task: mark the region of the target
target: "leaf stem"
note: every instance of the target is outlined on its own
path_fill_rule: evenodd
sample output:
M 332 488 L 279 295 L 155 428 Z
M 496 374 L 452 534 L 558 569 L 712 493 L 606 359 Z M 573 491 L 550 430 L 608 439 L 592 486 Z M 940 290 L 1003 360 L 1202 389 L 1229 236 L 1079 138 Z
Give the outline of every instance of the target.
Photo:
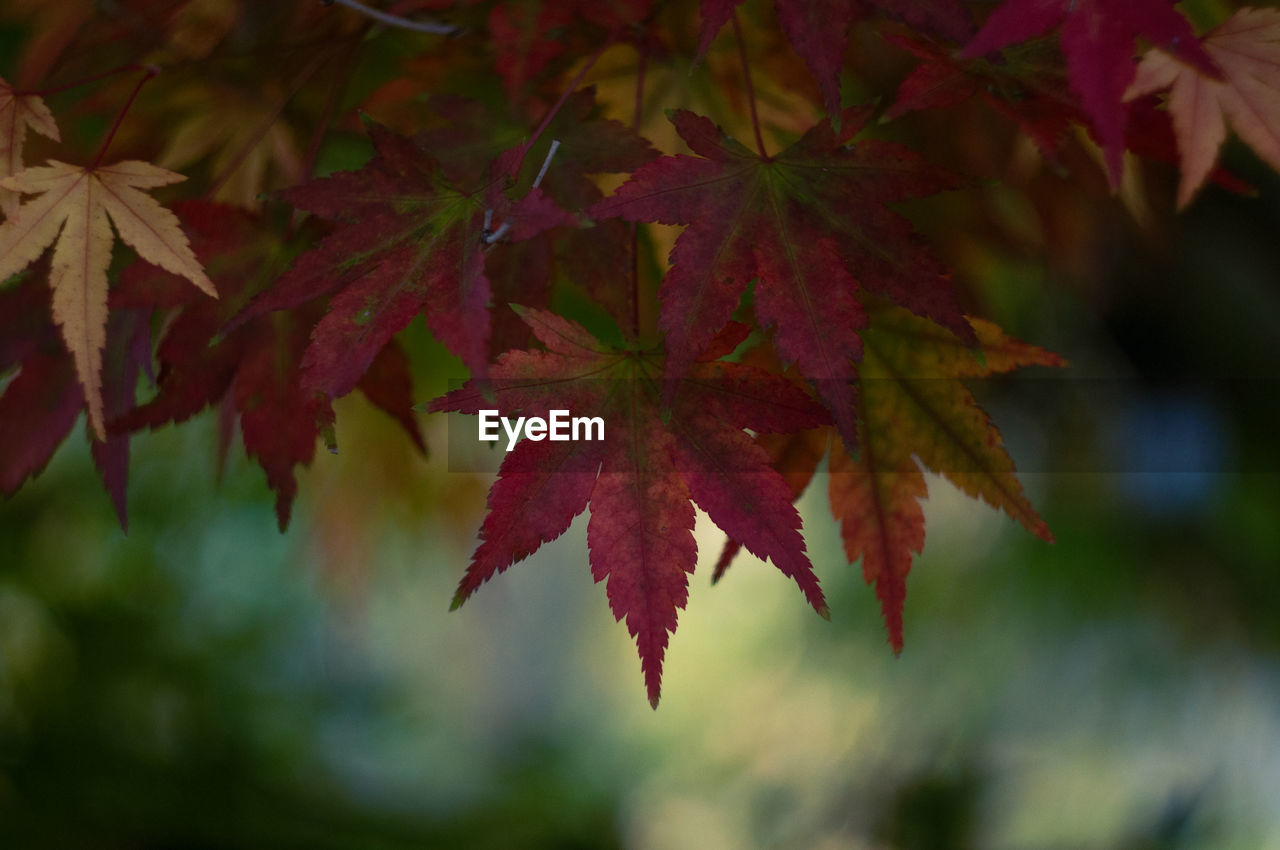
M 744 77 L 750 112 L 757 147 L 762 159 L 768 161 L 770 158 L 766 152 L 757 111 L 756 99 L 742 32 L 736 8 L 732 14 L 732 21 Z
M 390 14 L 364 5 L 356 0 L 325 0 L 325 5 L 337 4 L 349 8 L 385 25 L 413 31 L 450 36 L 455 36 L 463 32 L 463 28 L 457 26 L 428 21 L 413 21 Z
M 159 67 L 152 65 L 140 67 L 144 72 L 124 105 L 117 115 L 106 136 L 100 146 L 88 170 L 96 169 L 101 163 L 109 146 L 122 123 L 125 116 L 131 107 L 144 84 L 159 73 Z
M 630 222 L 631 273 L 631 305 L 633 337 L 639 340 L 641 323 L 640 308 L 639 240 L 639 223 Z M 641 49 L 639 53 L 636 88 L 633 116 L 633 130 L 639 134 L 643 111 L 643 95 L 648 53 L 647 49 Z
M 14 96 L 31 96 L 46 97 L 117 75 L 133 71 L 144 71 L 154 67 L 153 66 L 130 63 L 95 75 L 62 85 L 40 90 L 17 90 L 13 92 Z

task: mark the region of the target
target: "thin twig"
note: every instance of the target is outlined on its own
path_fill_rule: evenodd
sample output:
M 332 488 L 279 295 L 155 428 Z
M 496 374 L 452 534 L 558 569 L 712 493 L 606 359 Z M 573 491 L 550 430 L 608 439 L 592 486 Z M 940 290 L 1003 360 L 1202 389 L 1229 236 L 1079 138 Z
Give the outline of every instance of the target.
M 365 15 L 385 25 L 420 32 L 450 36 L 458 35 L 463 31 L 461 27 L 429 21 L 412 21 L 371 8 L 355 0 L 325 0 L 325 5 L 336 3 Z
M 737 13 L 735 8 L 732 18 L 733 25 L 745 81 L 745 86 L 748 98 L 752 123 L 758 150 L 762 159 L 768 160 L 757 112 L 756 99 L 742 33 Z

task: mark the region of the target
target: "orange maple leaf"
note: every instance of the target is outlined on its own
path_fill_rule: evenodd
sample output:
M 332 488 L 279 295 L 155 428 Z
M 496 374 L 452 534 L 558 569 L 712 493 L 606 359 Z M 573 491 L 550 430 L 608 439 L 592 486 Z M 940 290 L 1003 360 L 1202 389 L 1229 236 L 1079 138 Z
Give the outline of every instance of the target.
M 1025 496 L 1001 436 L 960 379 L 1008 372 L 1027 365 L 1065 366 L 1060 356 L 1005 335 L 998 326 L 980 319 L 968 319 L 979 343 L 973 348 L 942 327 L 899 308 L 875 304 L 869 309 L 870 325 L 864 333 L 864 358 L 859 370 L 858 391 L 860 402 L 859 457 L 852 457 L 838 441 L 830 458 L 829 498 L 833 514 L 841 523 L 845 549 L 850 564 L 861 557 L 865 581 L 874 583 L 894 650 L 902 649 L 902 613 L 908 570 L 924 544 L 924 516 L 919 501 L 928 495 L 921 467 L 940 473 L 967 494 L 1002 510 L 1038 537 L 1052 542 L 1050 530 Z
M 1185 207 L 1204 183 L 1225 140 L 1227 123 L 1266 162 L 1280 172 L 1280 10 L 1243 8 L 1204 38 L 1204 46 L 1223 71 L 1219 81 L 1159 50 L 1152 49 L 1142 58 L 1136 77 L 1125 96 L 1129 100 L 1171 87 L 1168 102 L 1180 154 L 1182 173 L 1178 195 L 1178 206 Z
M 105 439 L 101 378 L 102 357 L 107 319 L 108 268 L 113 244 L 112 229 L 144 259 L 193 282 L 199 289 L 216 298 L 217 292 L 194 255 L 175 215 L 140 190 L 182 181 L 185 177 L 142 161 L 126 161 L 107 166 L 87 168 L 50 160 L 48 166 L 30 168 L 0 180 L 2 189 L 40 196 L 24 203 L 0 226 L 0 281 L 11 276 L 39 257 L 56 238 L 49 279 L 53 293 L 52 312 L 75 363 L 88 405 L 90 422 L 98 439 Z
M 52 114 L 39 96 L 16 94 L 13 89 L 4 79 L 0 77 L 0 181 L 23 169 L 22 153 L 28 128 L 55 141 L 60 141 L 60 134 Z M 6 217 L 11 216 L 20 203 L 16 192 L 0 188 L 0 210 Z
M 992 322 L 966 316 L 977 343 L 972 345 L 938 324 L 878 299 L 867 299 L 868 325 L 863 331 L 864 354 L 855 383 L 858 404 L 856 452 L 851 453 L 833 427 L 790 433 L 761 433 L 755 442 L 767 453 L 771 466 L 782 474 L 795 500 L 806 489 L 830 443 L 828 494 L 832 514 L 840 523 L 845 552 L 851 564 L 861 559 L 864 580 L 874 586 L 894 651 L 902 650 L 906 580 L 915 556 L 923 551 L 926 519 L 920 501 L 929 495 L 922 469 L 943 475 L 965 493 L 1004 511 L 1041 539 L 1052 542 L 1052 534 L 1025 495 L 999 432 L 962 381 L 1031 366 L 1066 366 L 1066 361 L 1052 352 L 1010 337 Z M 741 545 L 730 537 L 714 570 L 713 581 L 721 579 Z M 767 363 L 771 356 L 756 348 L 745 357 Z

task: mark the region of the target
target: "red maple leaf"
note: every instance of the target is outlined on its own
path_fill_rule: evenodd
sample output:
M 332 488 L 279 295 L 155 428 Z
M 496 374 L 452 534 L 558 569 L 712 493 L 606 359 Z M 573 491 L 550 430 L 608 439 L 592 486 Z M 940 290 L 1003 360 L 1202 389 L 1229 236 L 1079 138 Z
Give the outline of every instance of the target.
M 854 405 L 850 385 L 861 350 L 858 333 L 866 320 L 856 295 L 860 289 L 880 293 L 971 338 L 941 262 L 930 251 L 908 222 L 886 206 L 896 201 L 932 194 L 952 186 L 950 178 L 901 145 L 871 139 L 847 144 L 869 117 L 866 110 L 847 110 L 839 134 L 823 121 L 781 154 L 766 158 L 750 151 L 704 118 L 679 110 L 672 118 L 680 135 L 699 156 L 667 156 L 639 168 L 616 193 L 590 210 L 597 217 L 618 216 L 628 220 L 690 225 L 679 235 L 671 254 L 672 267 L 661 284 L 659 326 L 666 334 L 668 379 L 678 379 L 730 317 L 748 283 L 757 278 L 754 301 L 757 318 L 775 329 L 774 343 L 783 357 L 796 363 L 802 376 L 815 382 L 842 433 L 854 443 Z
M 113 307 L 186 304 L 170 325 L 156 352 L 160 366 L 157 395 L 145 404 L 116 416 L 109 424 L 109 433 L 118 434 L 186 419 L 212 405 L 224 403 L 239 419 L 246 452 L 265 470 L 270 488 L 277 493 L 276 510 L 280 529 L 287 527 L 297 486 L 293 468 L 312 462 L 317 437 L 331 438 L 334 416 L 329 397 L 301 386 L 302 355 L 320 312 L 318 304 L 292 313 L 260 316 L 224 333 L 228 316 L 274 273 L 278 251 L 263 220 L 236 208 L 201 202 L 183 202 L 174 207 L 193 236 L 193 248 L 225 296 L 221 301 L 190 298 L 179 290 L 172 275 L 142 262 L 124 270 L 120 287 L 113 294 Z M 412 396 L 407 359 L 392 341 L 378 351 L 358 385 L 375 405 L 381 407 L 402 424 L 417 447 L 426 450 L 411 414 Z
M 73 359 L 60 342 L 59 332 L 51 319 L 48 288 L 40 285 L 41 273 L 0 292 L 0 373 L 16 365 L 20 371 L 0 395 L 0 492 L 11 494 L 29 477 L 37 476 L 70 432 L 84 404 L 84 395 L 77 378 Z M 142 311 L 120 310 L 113 312 L 107 325 L 103 357 L 102 386 L 105 413 L 109 418 L 132 407 L 139 369 L 150 364 L 149 326 Z M 103 440 L 91 439 L 91 453 L 123 529 L 128 530 L 126 492 L 129 452 L 129 435 L 112 435 Z
M 573 19 L 571 11 L 562 3 L 519 2 L 498 4 L 491 10 L 488 20 L 489 33 L 495 48 L 495 70 L 501 75 L 509 101 L 519 101 L 553 60 L 563 54 L 567 46 L 563 38 L 553 37 L 553 33 L 569 25 Z
M 490 383 L 472 383 L 432 402 L 430 410 L 472 413 L 494 408 L 504 416 L 547 417 L 554 408 L 603 418 L 604 440 L 523 440 L 507 456 L 489 496 L 489 512 L 480 531 L 481 542 L 454 598 L 455 608 L 483 583 L 567 530 L 573 518 L 591 504 L 588 540 L 593 577 L 605 581 L 612 611 L 636 639 L 650 702 L 658 704 L 663 656 L 696 563 L 693 500 L 724 530 L 796 582 L 811 605 L 825 616 L 826 604 L 808 559 L 790 489 L 743 428 L 768 433 L 814 427 L 828 420 L 823 410 L 792 382 L 754 367 L 711 361 L 693 364 L 675 391 L 671 408 L 661 405 L 662 357 L 654 352 L 609 347 L 575 323 L 548 312 L 527 309 L 522 316 L 548 350 L 508 351 L 489 370 Z
M 502 240 L 490 246 L 485 255 L 485 274 L 490 286 L 492 305 L 490 350 L 493 356 L 530 343 L 529 327 L 504 306 L 509 303 L 545 308 L 556 277 L 573 283 L 607 308 L 618 322 L 631 315 L 630 288 L 615 285 L 632 271 L 632 240 L 629 226 L 615 222 L 602 222 L 591 228 L 557 227 L 516 242 Z M 604 197 L 592 178 L 593 174 L 629 172 L 659 155 L 649 142 L 620 122 L 603 117 L 592 86 L 572 93 L 552 118 L 538 140 L 529 149 L 511 191 L 518 196 L 528 192 L 541 173 L 540 189 L 566 211 L 580 211 Z M 414 139 L 437 159 L 444 174 L 456 185 L 480 184 L 502 154 L 523 143 L 529 134 L 528 121 L 508 104 L 495 105 L 442 96 L 431 98 L 426 105 L 436 121 Z M 558 149 L 548 160 L 553 140 Z
M 481 373 L 488 359 L 490 285 L 484 269 L 486 248 L 502 234 L 516 240 L 527 239 L 545 228 L 574 222 L 537 187 L 517 201 L 511 201 L 492 183 L 474 192 L 456 188 L 445 178 L 435 160 L 413 141 L 369 121 L 368 130 L 377 154 L 364 168 L 310 181 L 283 194 L 290 203 L 341 224 L 312 250 L 300 256 L 278 282 L 237 317 L 230 328 L 272 311 L 291 309 L 321 297 L 329 296 L 328 311 L 316 326 L 303 358 L 301 379 L 303 388 L 337 398 L 351 391 L 384 346 L 420 312 L 437 338 L 476 373 Z
M 1093 128 L 1105 151 L 1109 178 L 1114 189 L 1118 186 L 1123 166 L 1127 112 L 1124 96 L 1135 76 L 1134 43 L 1138 36 L 1175 55 L 1215 78 L 1221 76 L 1213 59 L 1196 38 L 1188 21 L 1166 0 L 1007 0 L 990 18 L 961 54 L 965 57 L 977 57 L 1018 42 L 1037 37 L 1061 24 L 1060 42 L 1067 61 L 1069 83 L 1092 122 Z
M 0 374 L 17 365 L 19 371 L 0 395 L 0 491 L 7 495 L 16 491 L 26 479 L 39 473 L 71 430 L 83 406 L 83 394 L 77 380 L 73 361 L 59 341 L 58 330 L 51 320 L 49 291 L 40 274 L 31 276 L 12 287 L 0 289 Z
M 1081 120 L 1081 112 L 1068 95 L 1060 72 L 1048 79 L 1040 63 L 1021 63 L 1016 69 L 979 60 L 957 58 L 952 50 L 922 39 L 886 33 L 884 39 L 924 60 L 900 84 L 893 103 L 883 116 L 890 121 L 913 111 L 952 106 L 978 96 L 998 113 L 1017 124 L 1036 144 L 1047 159 L 1057 162 L 1062 139 L 1070 123 Z
M 811 481 L 822 458 L 826 456 L 831 437 L 831 428 L 817 428 L 794 433 L 776 434 L 765 433 L 757 436 L 755 442 L 766 453 L 771 467 L 778 471 L 791 490 L 793 502 L 800 497 Z M 712 583 L 718 582 L 723 576 L 741 548 L 741 543 L 730 537 L 726 542 L 712 574 Z
M 963 40 L 972 32 L 967 12 L 956 0 L 776 0 L 775 7 L 778 23 L 796 52 L 807 64 L 818 82 L 829 116 L 838 117 L 841 112 L 839 76 L 844 64 L 844 54 L 849 42 L 848 28 L 855 21 L 878 13 L 904 21 L 925 32 L 934 32 L 954 40 Z M 728 21 L 742 0 L 701 0 L 702 21 L 698 57 L 704 56 L 715 36 Z
M 629 172 L 659 155 L 647 140 L 619 121 L 605 118 L 603 108 L 597 104 L 595 86 L 588 86 L 570 94 L 523 156 L 522 167 L 514 180 L 512 192 L 519 196 L 529 191 L 544 163 L 548 164 L 539 187 L 565 210 L 579 211 L 602 197 L 590 174 Z M 414 141 L 436 161 L 447 180 L 458 186 L 482 185 L 491 173 L 494 162 L 528 140 L 531 122 L 543 118 L 508 102 L 474 101 L 447 95 L 432 96 L 425 104 L 429 125 L 414 135 Z M 415 100 L 410 104 L 415 118 L 421 119 L 423 105 Z M 558 154 L 546 160 L 552 141 L 557 143 Z
M 913 111 L 952 106 L 976 97 L 1021 128 L 1049 161 L 1061 166 L 1061 149 L 1070 125 L 1088 120 L 1067 89 L 1067 82 L 1061 70 L 1045 63 L 1039 45 L 1028 45 L 1023 51 L 1006 51 L 1005 62 L 997 64 L 981 59 L 964 59 L 933 42 L 886 32 L 885 39 L 924 60 L 900 84 L 894 100 L 883 116 L 890 121 Z M 1177 164 L 1179 154 L 1168 115 L 1155 109 L 1155 98 L 1147 97 L 1129 102 L 1125 142 L 1128 150 L 1142 157 Z M 1211 171 L 1210 180 L 1236 193 L 1248 192 L 1249 186 L 1219 166 Z M 1158 51 L 1149 53 L 1148 58 L 1162 55 Z
M 650 14 L 653 4 L 652 0 L 560 0 L 552 4 L 537 0 L 508 0 L 492 8 L 488 20 L 489 34 L 495 49 L 495 68 L 502 77 L 509 101 L 520 101 L 539 81 L 544 71 L 571 46 L 577 47 L 600 42 L 610 34 L 637 25 Z
M 145 368 L 150 374 L 151 364 L 150 310 L 115 310 L 109 315 L 102 371 L 104 414 L 108 419 L 125 413 L 134 407 L 139 372 Z M 116 433 L 91 443 L 91 454 L 114 506 L 122 528 L 128 530 L 126 495 L 130 449 L 130 434 Z

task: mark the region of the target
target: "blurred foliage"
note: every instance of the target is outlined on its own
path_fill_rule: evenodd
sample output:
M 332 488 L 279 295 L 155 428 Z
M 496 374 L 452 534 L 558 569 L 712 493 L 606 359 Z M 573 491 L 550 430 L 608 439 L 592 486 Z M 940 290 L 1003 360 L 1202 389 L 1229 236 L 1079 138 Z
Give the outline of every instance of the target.
M 277 535 L 260 509 L 271 504 L 255 473 L 242 464 L 218 486 L 211 469 L 173 463 L 212 439 L 211 421 L 159 435 L 136 463 L 135 520 L 128 539 L 105 516 L 87 450 L 64 452 L 37 483 L 6 504 L 0 516 L 0 550 L 12 553 L 0 569 L 0 846 L 17 848 L 450 847 L 596 848 L 614 846 L 612 804 L 555 772 L 566 740 L 521 746 L 502 764 L 491 795 L 443 815 L 426 806 L 396 812 L 351 786 L 326 761 L 324 742 L 347 724 L 372 723 L 397 711 L 397 683 L 357 663 L 343 663 L 331 609 L 316 588 L 322 576 L 292 567 L 305 534 Z

